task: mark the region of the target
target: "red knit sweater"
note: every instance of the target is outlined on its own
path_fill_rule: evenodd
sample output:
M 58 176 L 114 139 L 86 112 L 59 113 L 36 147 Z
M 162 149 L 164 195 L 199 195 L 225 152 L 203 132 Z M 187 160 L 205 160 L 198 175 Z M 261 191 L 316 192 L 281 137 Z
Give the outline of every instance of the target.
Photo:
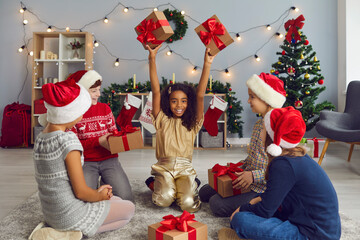
M 77 135 L 84 149 L 84 161 L 102 161 L 111 158 L 118 157 L 118 154 L 112 154 L 106 149 L 99 145 L 99 137 L 112 132 L 116 129 L 115 120 L 113 115 L 109 106 L 104 103 L 97 103 L 96 105 L 92 105 L 89 109 L 83 116 L 82 120 L 75 125 L 71 130 Z

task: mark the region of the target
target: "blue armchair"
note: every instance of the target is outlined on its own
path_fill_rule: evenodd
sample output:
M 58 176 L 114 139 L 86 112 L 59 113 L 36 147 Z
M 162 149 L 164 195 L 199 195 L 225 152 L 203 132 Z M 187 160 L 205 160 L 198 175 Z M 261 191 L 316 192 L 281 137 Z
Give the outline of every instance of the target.
M 360 145 L 360 81 L 355 80 L 350 82 L 347 89 L 346 102 L 344 113 L 337 112 L 324 110 L 320 112 L 320 120 L 317 122 L 316 127 L 317 132 L 327 138 L 322 152 L 318 163 L 320 166 L 326 152 L 330 142 L 340 141 L 345 142 L 350 144 L 350 149 L 348 157 L 348 162 L 350 161 L 353 149 L 355 144 Z

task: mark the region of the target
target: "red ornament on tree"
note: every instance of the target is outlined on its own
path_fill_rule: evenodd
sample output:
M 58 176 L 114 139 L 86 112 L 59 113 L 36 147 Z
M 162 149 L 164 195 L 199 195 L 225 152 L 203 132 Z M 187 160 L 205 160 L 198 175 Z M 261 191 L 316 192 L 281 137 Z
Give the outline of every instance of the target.
M 229 91 L 232 91 L 232 88 L 229 88 Z
M 172 42 L 173 41 L 170 37 L 169 41 Z
M 283 50 L 282 53 L 282 55 L 285 55 L 285 50 Z
M 318 82 L 318 84 L 322 85 L 324 82 L 323 78 L 322 80 L 321 78 Z
M 232 109 L 232 105 L 230 105 L 229 108 Z
M 180 37 L 181 41 L 183 38 L 184 37 Z
M 170 80 L 170 84 L 173 84 L 173 82 L 174 81 Z
M 308 45 L 309 43 L 308 39 L 307 41 L 306 39 L 304 45 Z
M 113 93 L 115 93 L 115 90 L 110 91 Z
M 301 109 L 303 106 L 303 102 L 301 100 L 297 100 L 297 102 L 296 100 L 294 105 L 296 109 Z
M 173 13 L 170 13 L 170 16 L 173 16 Z
M 295 73 L 295 68 L 291 67 L 290 66 L 287 70 L 288 75 L 293 76 Z

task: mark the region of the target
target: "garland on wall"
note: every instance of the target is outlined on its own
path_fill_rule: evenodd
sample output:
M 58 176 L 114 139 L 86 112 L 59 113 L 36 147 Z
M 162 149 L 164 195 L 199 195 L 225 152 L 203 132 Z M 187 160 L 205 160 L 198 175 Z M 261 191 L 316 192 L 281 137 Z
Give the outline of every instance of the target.
M 228 82 L 224 84 L 217 80 L 207 84 L 206 93 L 225 94 L 225 99 L 228 103 L 228 107 L 226 111 L 227 115 L 227 129 L 229 133 L 239 134 L 237 135 L 241 138 L 243 135 L 243 131 L 242 124 L 244 123 L 241 119 L 241 113 L 243 110 L 241 103 L 235 96 L 236 93 L 232 90 L 231 86 Z M 130 78 L 127 83 L 123 84 L 112 83 L 108 88 L 104 88 L 100 97 L 100 101 L 109 105 L 115 117 L 119 115 L 122 105 L 122 104 L 119 100 L 119 94 L 124 93 L 146 93 L 151 91 L 151 84 L 149 80 L 144 83 L 137 83 L 134 87 L 134 79 Z M 162 77 L 162 82 L 160 86 L 161 90 L 169 84 L 172 84 L 172 81 Z M 182 83 L 190 85 L 195 88 L 199 85 L 185 81 Z

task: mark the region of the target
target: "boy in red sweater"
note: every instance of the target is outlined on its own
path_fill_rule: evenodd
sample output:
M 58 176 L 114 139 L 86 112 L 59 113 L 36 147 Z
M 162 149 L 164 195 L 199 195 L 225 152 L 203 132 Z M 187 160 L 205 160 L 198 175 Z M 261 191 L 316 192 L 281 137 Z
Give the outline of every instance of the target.
M 114 195 L 126 200 L 134 201 L 130 184 L 128 178 L 121 165 L 118 159 L 118 154 L 112 154 L 109 150 L 109 145 L 107 138 L 116 128 L 115 120 L 111 110 L 107 104 L 98 102 L 98 99 L 101 95 L 100 90 L 102 81 L 102 77 L 94 70 L 81 70 L 69 76 L 89 91 L 92 100 L 92 104 L 88 111 L 83 115 L 83 119 L 71 129 L 78 137 L 84 149 L 84 160 L 85 162 L 83 168 L 85 178 L 87 185 L 96 190 L 97 188 L 99 176 L 103 182 L 112 186 L 112 190 Z

